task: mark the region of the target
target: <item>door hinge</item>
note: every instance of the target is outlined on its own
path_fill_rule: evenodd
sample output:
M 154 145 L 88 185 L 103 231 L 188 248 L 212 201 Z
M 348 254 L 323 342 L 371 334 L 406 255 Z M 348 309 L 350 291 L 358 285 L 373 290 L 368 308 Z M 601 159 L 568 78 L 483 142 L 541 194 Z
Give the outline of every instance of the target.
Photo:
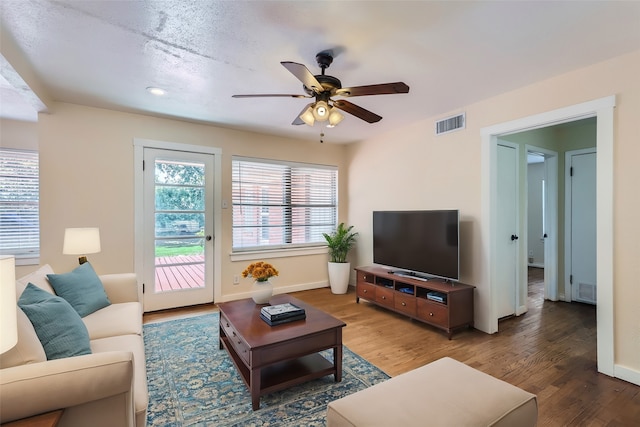
M 145 291 L 145 283 L 143 283 L 142 286 L 142 292 L 144 295 Z
M 570 176 L 572 177 L 574 174 L 574 169 L 572 165 L 570 168 Z
M 570 275 L 569 282 L 571 284 L 573 284 L 573 275 Z
M 142 169 L 144 172 L 145 168 L 145 162 L 143 159 L 142 165 Z

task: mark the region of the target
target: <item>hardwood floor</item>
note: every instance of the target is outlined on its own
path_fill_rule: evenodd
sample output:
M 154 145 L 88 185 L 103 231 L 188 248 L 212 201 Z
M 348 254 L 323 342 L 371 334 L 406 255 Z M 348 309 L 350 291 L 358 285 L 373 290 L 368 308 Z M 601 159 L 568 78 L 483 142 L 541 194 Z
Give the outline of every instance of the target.
M 355 301 L 355 290 L 351 288 L 346 295 L 333 295 L 328 288 L 297 292 L 294 296 L 327 312 L 347 323 L 343 331 L 343 344 L 393 377 L 448 355 L 483 372 L 537 394 L 539 407 L 539 426 L 640 426 L 640 387 L 596 372 L 596 309 L 586 304 L 543 301 L 541 269 L 532 268 L 530 272 L 529 291 L 529 311 L 524 315 L 500 321 L 499 333 L 491 335 L 472 329 L 457 331 L 449 341 L 446 334 L 432 327 L 380 308 L 363 300 L 357 305 Z M 217 311 L 215 304 L 146 314 L 144 323 Z

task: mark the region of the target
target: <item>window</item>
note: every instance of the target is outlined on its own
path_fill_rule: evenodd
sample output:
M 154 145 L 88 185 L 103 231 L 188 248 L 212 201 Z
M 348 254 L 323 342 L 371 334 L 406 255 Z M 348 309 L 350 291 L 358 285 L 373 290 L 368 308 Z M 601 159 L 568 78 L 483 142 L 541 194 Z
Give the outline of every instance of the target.
M 1 147 L 0 152 L 0 254 L 7 255 L 15 255 L 17 264 L 39 263 L 39 163 L 37 151 L 5 149 Z
M 318 246 L 326 243 L 322 233 L 330 233 L 335 229 L 337 221 L 337 167 L 245 158 L 233 156 L 232 164 L 233 251 L 241 251 L 263 249 L 275 249 L 304 246 Z

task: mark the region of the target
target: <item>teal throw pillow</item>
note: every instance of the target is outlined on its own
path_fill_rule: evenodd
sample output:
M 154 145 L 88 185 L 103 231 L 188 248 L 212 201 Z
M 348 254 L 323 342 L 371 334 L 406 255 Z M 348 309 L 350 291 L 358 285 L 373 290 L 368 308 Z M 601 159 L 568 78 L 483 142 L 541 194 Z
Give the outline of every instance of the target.
M 48 274 L 47 277 L 56 294 L 68 301 L 82 318 L 94 312 L 111 304 L 107 296 L 102 283 L 100 279 L 93 269 L 90 263 L 86 262 L 69 273 L 61 274 Z
M 43 347 L 48 360 L 91 354 L 88 331 L 79 315 L 68 302 L 61 298 L 39 288 L 29 282 L 18 301 L 18 305 L 27 316 L 33 325 L 36 333 Z

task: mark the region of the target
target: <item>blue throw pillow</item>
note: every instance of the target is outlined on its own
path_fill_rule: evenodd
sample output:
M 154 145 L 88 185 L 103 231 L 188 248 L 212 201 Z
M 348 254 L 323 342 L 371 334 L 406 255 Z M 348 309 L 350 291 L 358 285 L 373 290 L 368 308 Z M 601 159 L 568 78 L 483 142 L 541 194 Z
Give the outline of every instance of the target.
M 107 296 L 102 283 L 100 279 L 93 269 L 90 263 L 86 262 L 69 273 L 61 274 L 48 274 L 47 277 L 50 283 L 57 295 L 65 299 L 78 313 L 82 318 L 94 312 L 111 304 Z
M 18 301 L 18 305 L 27 316 L 33 325 L 36 333 L 43 347 L 48 360 L 91 354 L 88 331 L 79 315 L 67 301 L 60 297 L 50 294 L 29 282 Z

